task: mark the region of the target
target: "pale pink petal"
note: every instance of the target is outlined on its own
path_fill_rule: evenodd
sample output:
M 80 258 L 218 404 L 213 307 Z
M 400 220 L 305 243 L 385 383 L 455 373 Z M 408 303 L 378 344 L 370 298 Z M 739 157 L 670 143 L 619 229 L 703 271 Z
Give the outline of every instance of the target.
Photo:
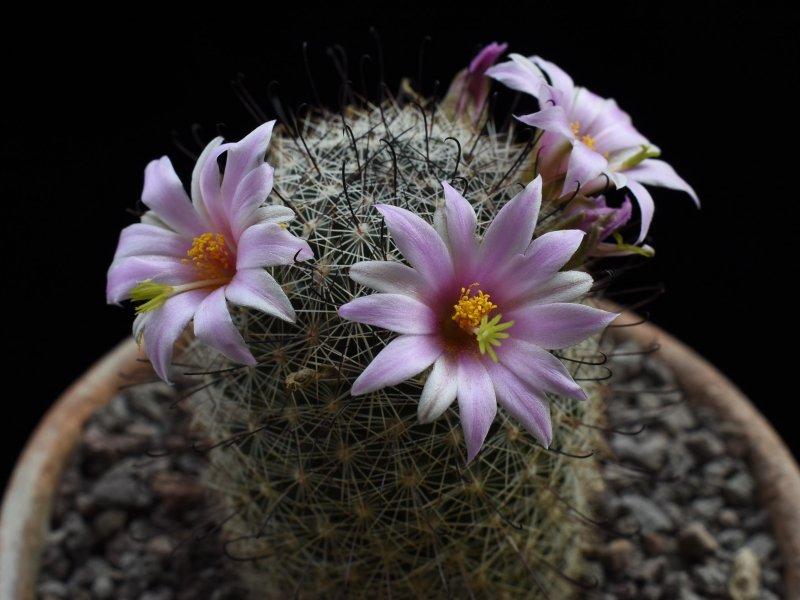
M 291 264 L 295 261 L 303 261 L 313 259 L 313 254 L 307 242 L 293 235 L 278 224 L 268 223 L 251 226 L 245 230 L 240 237 L 237 253 L 237 270 L 251 268 Z
M 338 313 L 340 317 L 356 322 L 379 327 L 403 334 L 431 334 L 437 331 L 439 327 L 437 316 L 427 305 L 407 295 L 378 293 L 355 299 L 339 308 Z
M 584 305 L 567 303 L 555 303 L 541 305 L 527 306 L 504 313 L 504 320 L 514 320 L 513 333 L 514 338 L 521 339 L 546 349 L 560 349 L 576 344 L 601 331 L 619 315 Z
M 150 318 L 154 314 L 151 310 L 147 312 L 143 312 L 139 314 L 134 318 L 133 327 L 133 336 L 137 343 L 139 342 Z
M 209 152 L 205 162 L 199 172 L 199 184 L 202 201 L 214 232 L 220 233 L 233 239 L 226 211 L 226 202 L 223 198 L 221 188 L 222 176 L 218 162 L 219 157 L 234 145 L 230 143 L 226 143 L 217 146 Z
M 644 145 L 649 145 L 649 141 L 633 127 L 630 116 L 621 109 L 613 99 L 606 99 L 601 111 L 592 123 L 591 134 L 596 142 L 599 151 L 610 153 L 618 152 L 626 149 L 640 147 Z
M 228 216 L 234 240 L 238 240 L 244 230 L 257 222 L 256 210 L 266 199 L 272 190 L 273 182 L 273 168 L 267 163 L 263 163 L 251 171 L 242 179 L 235 191 L 233 199 L 228 206 Z
M 422 423 L 429 423 L 440 417 L 456 398 L 458 387 L 458 364 L 450 354 L 443 353 L 436 361 L 427 379 L 419 400 L 418 409 L 418 420 Z
M 534 276 L 534 265 L 538 273 L 554 273 L 559 271 L 572 257 L 579 247 L 586 233 L 579 230 L 562 230 L 545 233 L 533 241 L 525 253 L 526 263 L 532 265 L 526 275 Z
M 255 212 L 255 222 L 260 223 L 275 223 L 279 224 L 283 223 L 287 223 L 291 221 L 295 218 L 295 214 L 293 210 L 285 206 L 279 205 L 270 205 L 259 207 Z
M 441 355 L 443 350 L 438 336 L 430 335 L 402 335 L 392 341 L 380 351 L 352 385 L 351 393 L 355 396 L 365 394 L 389 386 L 396 385 L 420 373 L 427 368 Z
M 127 256 L 146 255 L 159 255 L 186 258 L 187 252 L 192 246 L 191 240 L 173 231 L 158 226 L 140 223 L 127 226 L 122 230 L 114 258 L 116 260 Z
M 568 74 L 555 64 L 538 56 L 533 56 L 530 60 L 542 70 L 550 81 L 551 85 L 562 93 L 564 97 L 569 98 L 573 97 L 574 85 L 572 78 Z
M 210 217 L 206 209 L 201 190 L 201 178 L 203 170 L 207 162 L 212 155 L 219 156 L 214 152 L 223 142 L 223 137 L 216 137 L 206 146 L 198 158 L 192 173 L 191 186 L 191 200 L 196 211 L 200 214 L 204 221 L 211 223 Z
M 166 223 L 156 216 L 154 212 L 149 210 L 140 216 L 140 222 L 144 224 L 162 228 L 163 229 L 170 229 Z
M 351 266 L 349 274 L 352 279 L 360 284 L 380 292 L 417 296 L 423 294 L 426 290 L 425 281 L 419 273 L 410 267 L 401 263 L 386 261 L 362 261 Z
M 444 287 L 452 287 L 454 275 L 453 265 L 447 247 L 444 242 L 431 225 L 415 214 L 405 209 L 383 204 L 375 205 L 385 219 L 388 230 L 396 246 L 413 268 L 417 270 L 427 282 L 431 289 L 438 290 Z
M 542 196 L 541 189 L 542 185 L 541 176 L 539 175 L 501 209 L 488 227 L 481 245 L 479 255 L 479 268 L 481 276 L 497 271 L 505 266 L 510 259 L 516 255 L 524 253 L 530 244 L 541 203 Z
M 209 295 L 210 291 L 204 289 L 191 291 L 176 295 L 169 299 L 159 308 L 149 313 L 147 318 L 135 323 L 135 333 L 141 334 L 145 351 L 159 377 L 167 383 L 171 383 L 169 376 L 169 369 L 172 359 L 174 344 L 194 315 L 201 302 Z
M 475 211 L 467 200 L 448 183 L 443 180 L 442 184 L 445 196 L 444 219 L 445 239 L 449 247 L 452 259 L 456 272 L 460 278 L 462 274 L 471 272 L 474 268 L 478 245 L 476 234 L 477 222 Z
M 107 283 L 106 294 L 108 303 L 117 303 L 129 298 L 130 291 L 138 284 L 149 280 L 167 285 L 181 285 L 195 280 L 197 275 L 193 266 L 175 257 L 143 255 L 126 257 L 115 260 L 110 267 L 107 276 Z
M 508 330 L 513 336 L 505 341 L 496 350 L 500 363 L 522 381 L 535 390 L 545 391 L 580 400 L 586 400 L 585 392 L 574 380 L 561 361 L 549 352 L 535 345 L 514 337 L 514 327 Z
M 490 377 L 481 361 L 468 353 L 464 353 L 458 357 L 458 388 L 457 392 L 460 418 L 464 432 L 467 449 L 467 463 L 472 462 L 483 444 L 496 414 L 497 407 L 494 388 Z
M 503 310 L 507 311 L 519 308 L 523 305 L 530 305 L 569 302 L 573 302 L 589 292 L 593 284 L 593 279 L 588 273 L 577 271 L 568 271 L 555 274 L 548 278 L 535 280 L 525 280 L 521 278 L 509 283 L 509 289 L 503 290 L 509 296 L 503 296 L 502 305 Z
M 526 124 L 542 130 L 557 133 L 570 140 L 574 140 L 574 134 L 570 126 L 570 122 L 563 106 L 557 106 L 547 105 L 541 110 L 532 114 L 516 117 L 516 119 Z
M 655 159 L 646 159 L 634 167 L 625 171 L 629 178 L 642 184 L 668 188 L 685 192 L 690 195 L 698 207 L 700 207 L 699 198 L 693 189 L 685 180 L 681 178 L 669 164 L 661 160 Z
M 479 53 L 470 61 L 469 70 L 470 74 L 483 76 L 488 68 L 492 66 L 500 56 L 508 49 L 508 43 L 502 43 L 492 42 L 481 49 Z
M 232 281 L 225 287 L 225 295 L 228 301 L 236 305 L 249 307 L 274 316 L 289 322 L 295 322 L 295 312 L 288 298 L 278 282 L 268 273 L 260 268 L 238 270 Z
M 225 297 L 225 287 L 220 287 L 215 290 L 203 300 L 197 308 L 194 317 L 194 331 L 197 338 L 207 345 L 217 350 L 232 360 L 251 366 L 255 365 L 256 361 L 238 330 L 233 323 Z
M 589 148 L 581 142 L 576 141 L 573 145 L 566 173 L 562 194 L 574 194 L 578 189 L 595 180 L 603 173 L 608 170 L 608 161 L 603 155 Z
M 222 195 L 224 202 L 229 203 L 234 197 L 236 189 L 249 172 L 263 164 L 266 152 L 275 122 L 274 120 L 263 124 L 254 130 L 239 142 L 231 145 L 228 150 L 222 184 Z
M 528 59 L 518 54 L 510 54 L 510 61 L 499 64 L 487 69 L 486 75 L 499 81 L 508 87 L 514 90 L 529 94 L 538 98 L 540 88 L 546 81 L 540 70 Z
M 641 223 L 639 235 L 635 244 L 640 244 L 645 238 L 648 232 L 654 214 L 655 208 L 654 202 L 651 195 L 647 189 L 631 178 L 627 183 L 627 187 L 633 195 L 639 206 L 641 215 Z
M 552 426 L 549 403 L 544 394 L 526 385 L 501 364 L 492 363 L 487 366 L 495 390 L 497 402 L 514 417 L 521 422 L 527 431 L 544 447 L 548 448 L 552 440 Z
M 206 227 L 199 215 L 194 209 L 168 157 L 161 158 L 150 162 L 145 169 L 145 180 L 142 195 L 142 202 L 155 213 L 161 221 L 177 232 L 190 238 L 201 235 Z

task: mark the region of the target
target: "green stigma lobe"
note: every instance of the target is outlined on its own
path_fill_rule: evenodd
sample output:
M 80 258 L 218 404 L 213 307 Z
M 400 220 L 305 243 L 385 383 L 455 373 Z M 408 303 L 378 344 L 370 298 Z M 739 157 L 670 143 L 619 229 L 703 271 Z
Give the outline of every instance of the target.
M 620 169 L 623 170 L 631 168 L 637 165 L 646 159 L 659 157 L 661 153 L 659 148 L 649 145 L 642 145 L 641 150 L 628 158 L 621 164 Z
M 493 347 L 498 347 L 502 344 L 500 340 L 508 338 L 509 334 L 503 331 L 514 325 L 514 321 L 499 323 L 502 315 L 498 314 L 490 320 L 484 314 L 476 333 L 476 338 L 478 342 L 481 355 L 488 353 L 494 362 L 499 362 Z
M 652 248 L 642 247 L 625 243 L 621 234 L 618 231 L 613 233 L 613 236 L 617 246 L 621 251 L 636 254 L 648 258 L 654 257 L 654 252 Z
M 145 281 L 136 285 L 130 292 L 130 297 L 133 302 L 141 302 L 142 304 L 136 307 L 136 314 L 144 313 L 159 308 L 172 294 L 175 289 L 171 286 L 150 281 Z

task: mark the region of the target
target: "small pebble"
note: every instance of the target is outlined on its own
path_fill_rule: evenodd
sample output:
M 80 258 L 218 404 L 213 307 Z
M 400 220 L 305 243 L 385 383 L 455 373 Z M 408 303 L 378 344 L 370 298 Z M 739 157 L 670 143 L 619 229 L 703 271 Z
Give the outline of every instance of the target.
M 760 531 L 762 532 L 769 531 L 769 515 L 767 511 L 763 510 L 759 510 L 755 512 L 748 512 L 742 521 L 742 527 L 749 532 L 755 533 Z
M 720 456 L 725 452 L 725 444 L 717 437 L 707 430 L 699 430 L 701 431 L 691 432 L 685 436 L 684 442 L 700 465 Z
M 734 551 L 743 546 L 746 540 L 746 533 L 740 529 L 731 528 L 723 530 L 717 534 L 717 540 L 721 546 L 728 550 Z
M 110 509 L 99 513 L 95 518 L 93 522 L 93 530 L 96 536 L 102 540 L 104 540 L 110 537 L 125 526 L 128 517 L 126 512 L 118 509 Z
M 672 537 L 668 537 L 653 531 L 642 533 L 642 542 L 647 553 L 653 556 L 659 556 L 674 552 L 675 542 Z
M 674 435 L 697 427 L 697 419 L 685 405 L 679 404 L 666 410 L 661 417 L 661 422 L 668 432 Z
M 758 558 L 750 548 L 746 547 L 739 550 L 734 557 L 732 573 L 728 585 L 728 591 L 732 600 L 758 600 L 760 593 L 760 567 Z
M 613 583 L 609 584 L 609 590 L 614 598 L 622 600 L 631 600 L 637 598 L 638 590 L 636 584 L 632 581 L 625 581 L 618 583 Z
M 715 480 L 722 480 L 730 474 L 736 467 L 734 461 L 730 458 L 726 456 L 722 456 L 714 460 L 705 464 L 702 469 L 704 477 Z
M 161 587 L 156 590 L 151 590 L 146 592 L 140 596 L 140 600 L 172 600 L 174 596 L 173 591 L 165 587 Z
M 640 596 L 641 600 L 660 600 L 662 592 L 660 586 L 655 584 L 646 584 L 640 591 Z
M 673 571 L 665 575 L 663 582 L 663 593 L 665 598 L 680 598 L 686 592 L 691 590 L 689 574 L 682 570 L 678 571 Z
M 726 592 L 728 581 L 728 568 L 720 561 L 709 559 L 705 564 L 697 566 L 692 570 L 692 578 L 697 591 L 703 594 L 711 596 L 721 596 Z
M 656 432 L 642 439 L 636 436 L 617 435 L 612 438 L 612 448 L 623 462 L 628 461 L 654 472 L 658 471 L 668 462 L 666 457 L 669 446 L 669 439 L 664 433 Z
M 38 594 L 43 597 L 60 598 L 66 598 L 68 594 L 67 586 L 62 582 L 53 580 L 50 580 L 39 583 L 38 587 Z
M 719 548 L 719 544 L 703 524 L 699 522 L 692 522 L 681 530 L 678 537 L 678 544 L 681 554 L 686 558 L 692 560 L 701 560 L 707 556 L 716 552 Z
M 722 498 L 715 496 L 716 497 L 704 498 L 700 498 L 692 502 L 691 508 L 696 518 L 703 520 L 705 522 L 711 521 L 716 516 L 717 516 L 722 507 L 724 502 Z
M 170 537 L 166 535 L 161 534 L 155 536 L 148 540 L 145 546 L 145 551 L 159 557 L 163 558 L 167 557 L 172 553 L 176 546 L 176 542 Z
M 661 580 L 668 566 L 668 559 L 664 556 L 634 562 L 627 570 L 627 575 L 636 580 L 643 583 L 654 583 Z
M 736 512 L 730 509 L 723 509 L 718 513 L 717 520 L 720 526 L 727 528 L 737 527 L 740 523 L 738 515 Z
M 760 561 L 764 561 L 768 559 L 771 554 L 776 550 L 776 544 L 772 536 L 766 533 L 758 533 L 747 541 L 747 546 L 755 555 Z
M 597 556 L 606 569 L 614 573 L 623 571 L 630 564 L 635 552 L 635 546 L 629 539 L 616 539 L 599 549 Z
M 776 569 L 762 565 L 762 573 L 761 578 L 764 586 L 769 589 L 774 591 L 778 591 L 782 589 L 783 581 L 782 573 Z
M 643 532 L 650 531 L 660 531 L 669 532 L 674 530 L 674 526 L 671 520 L 663 510 L 651 500 L 638 494 L 626 494 L 620 498 L 620 503 L 640 524 Z
M 750 474 L 744 470 L 735 474 L 726 481 L 723 487 L 723 493 L 728 502 L 732 505 L 739 506 L 744 506 L 754 501 L 755 484 Z
M 100 505 L 113 508 L 134 509 L 146 509 L 153 501 L 153 495 L 143 482 L 137 480 L 135 476 L 118 473 L 110 473 L 96 482 L 92 490 L 96 500 Z
M 110 576 L 106 575 L 101 575 L 92 582 L 91 589 L 93 597 L 98 600 L 106 600 L 112 598 L 114 593 L 114 584 Z

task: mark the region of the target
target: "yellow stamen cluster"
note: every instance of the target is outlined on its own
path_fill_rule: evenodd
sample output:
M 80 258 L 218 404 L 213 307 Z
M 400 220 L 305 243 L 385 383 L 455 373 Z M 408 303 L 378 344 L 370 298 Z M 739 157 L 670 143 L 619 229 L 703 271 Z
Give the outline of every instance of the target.
M 476 282 L 465 288 L 461 287 L 461 295 L 459 301 L 454 307 L 454 313 L 451 318 L 456 321 L 461 328 L 468 330 L 477 327 L 480 323 L 482 318 L 498 306 L 490 302 L 490 296 L 479 289 L 476 295 L 471 295 L 473 287 L 481 285 Z
M 574 121 L 570 123 L 570 127 L 576 139 L 584 144 L 591 150 L 596 150 L 596 140 L 592 136 L 588 134 L 580 135 L 580 121 Z
M 188 258 L 182 260 L 186 262 L 192 262 L 195 268 L 204 279 L 215 279 L 230 278 L 233 259 L 223 234 L 204 233 L 200 236 L 194 238 L 192 246 L 187 252 Z

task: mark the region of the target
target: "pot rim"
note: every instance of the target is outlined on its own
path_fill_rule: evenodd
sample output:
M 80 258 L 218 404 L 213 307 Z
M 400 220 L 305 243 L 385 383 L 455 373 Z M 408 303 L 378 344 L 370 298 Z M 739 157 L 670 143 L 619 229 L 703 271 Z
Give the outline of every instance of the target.
M 5 492 L 0 517 L 0 598 L 34 599 L 41 554 L 46 538 L 55 490 L 72 452 L 79 442 L 84 425 L 93 413 L 108 404 L 123 386 L 152 375 L 151 368 L 132 339 L 126 339 L 99 360 L 61 395 L 47 412 L 28 441 L 18 460 Z M 615 322 L 618 327 L 607 330 L 615 341 L 634 341 L 645 347 L 658 344 L 658 355 L 671 369 L 692 403 L 710 408 L 736 425 L 749 449 L 748 456 L 751 470 L 756 480 L 762 505 L 769 510 L 774 534 L 785 561 L 784 577 L 788 596 L 800 598 L 800 470 L 788 448 L 766 419 L 735 385 L 692 349 L 651 323 L 643 323 L 636 313 L 625 311 Z M 619 307 L 603 302 L 603 308 L 620 312 Z

